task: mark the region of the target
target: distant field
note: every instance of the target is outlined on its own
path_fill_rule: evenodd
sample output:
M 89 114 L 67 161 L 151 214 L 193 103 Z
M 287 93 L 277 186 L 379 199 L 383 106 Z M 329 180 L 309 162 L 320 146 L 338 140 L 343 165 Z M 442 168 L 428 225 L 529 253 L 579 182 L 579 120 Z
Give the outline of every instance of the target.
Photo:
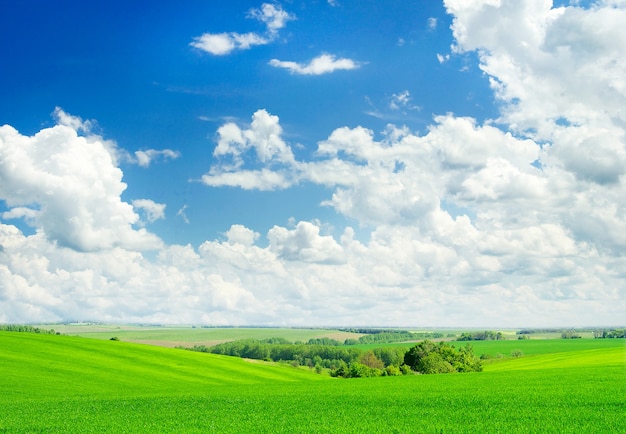
M 469 343 L 473 348 L 475 353 L 479 355 L 486 354 L 495 357 L 499 355 L 506 356 L 510 356 L 512 351 L 519 350 L 525 355 L 537 355 L 561 352 L 580 351 L 603 348 L 626 348 L 626 340 L 622 339 L 596 339 L 589 338 L 585 339 L 551 339 L 488 341 L 452 342 L 456 347 L 461 347 Z
M 292 432 L 345 433 L 382 432 L 498 432 L 609 433 L 626 432 L 626 354 L 623 347 L 605 345 L 604 341 L 590 340 L 596 347 L 509 359 L 490 365 L 482 373 L 404 376 L 355 379 L 338 379 L 276 364 L 252 363 L 240 359 L 166 348 L 76 337 L 0 332 L 0 432 L 208 432 L 223 433 L 238 432 L 273 433 Z
M 250 328 L 246 327 L 224 328 L 207 328 L 187 326 L 142 326 L 102 324 L 70 325 L 60 325 L 41 325 L 37 326 L 46 329 L 52 329 L 66 335 L 86 337 L 105 340 L 116 337 L 123 341 L 148 344 L 168 347 L 202 345 L 211 346 L 227 341 L 242 339 L 261 339 L 273 337 L 280 337 L 293 341 L 301 341 L 305 342 L 312 338 L 321 338 L 326 337 L 342 341 L 349 338 L 358 339 L 362 334 L 344 332 L 334 329 L 310 328 Z

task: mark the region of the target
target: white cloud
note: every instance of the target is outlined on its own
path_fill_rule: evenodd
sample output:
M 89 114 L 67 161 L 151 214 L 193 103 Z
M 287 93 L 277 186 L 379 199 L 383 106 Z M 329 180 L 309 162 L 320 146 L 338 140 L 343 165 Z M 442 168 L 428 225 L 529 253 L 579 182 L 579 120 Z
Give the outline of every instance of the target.
M 37 210 L 29 208 L 23 207 L 15 207 L 7 211 L 2 213 L 2 219 L 19 219 L 23 218 L 28 221 L 33 221 L 37 216 Z
M 214 55 L 226 55 L 237 49 L 242 50 L 248 49 L 257 45 L 264 45 L 270 43 L 270 39 L 254 33 L 241 34 L 232 32 L 228 33 L 211 34 L 207 33 L 195 38 L 190 45 Z
M 226 55 L 235 50 L 244 50 L 252 48 L 253 46 L 264 45 L 271 43 L 277 38 L 279 30 L 283 28 L 289 20 L 295 19 L 295 16 L 286 12 L 278 5 L 264 3 L 260 9 L 253 9 L 249 11 L 248 17 L 253 18 L 265 24 L 266 30 L 264 34 L 260 34 L 252 32 L 244 33 L 231 32 L 213 33 L 205 33 L 195 38 L 190 44 L 193 47 L 214 55 Z
M 389 107 L 394 110 L 398 110 L 399 108 L 407 105 L 411 99 L 409 90 L 406 90 L 398 94 L 393 93 L 390 100 Z
M 0 199 L 4 200 L 11 209 L 6 216 L 14 218 L 19 215 L 27 217 L 27 222 L 43 232 L 49 239 L 68 247 L 87 251 L 122 246 L 137 248 L 152 248 L 160 246 L 160 239 L 143 229 L 136 230 L 131 226 L 139 220 L 131 205 L 121 200 L 120 195 L 127 187 L 122 181 L 122 173 L 113 158 L 112 144 L 89 132 L 79 120 L 57 109 L 60 124 L 42 130 L 34 136 L 24 136 L 9 125 L 0 127 Z M 87 131 L 87 136 L 79 136 L 77 130 Z
M 188 206 L 189 205 L 185 204 L 177 211 L 177 216 L 181 217 L 186 224 L 189 224 L 190 222 L 187 216 L 185 211 L 187 210 Z
M 453 26 L 457 52 L 477 50 L 480 56 L 481 67 L 491 78 L 491 83 L 496 95 L 505 105 L 500 121 L 506 123 L 514 131 L 552 145 L 551 154 L 558 157 L 563 168 L 582 180 L 589 180 L 600 184 L 615 183 L 626 173 L 626 139 L 623 132 L 626 118 L 626 29 L 622 24 L 626 18 L 626 7 L 622 4 L 597 3 L 587 9 L 576 7 L 552 8 L 549 1 L 534 1 L 468 2 L 447 0 L 445 4 L 449 12 L 455 15 Z
M 414 110 L 420 110 L 419 106 L 411 104 L 412 98 L 408 90 L 405 90 L 397 94 L 393 93 L 389 100 L 389 108 L 393 110 L 399 110 L 403 109 Z
M 261 162 L 262 168 L 251 171 L 240 165 L 234 165 L 220 175 L 230 177 L 228 185 L 263 189 L 268 185 L 251 175 L 276 176 L 271 186 L 285 188 L 297 182 L 311 182 L 333 188 L 332 196 L 322 204 L 374 230 L 367 244 L 356 242 L 349 227 L 339 243 L 330 238 L 324 248 L 316 247 L 319 234 L 315 225 L 301 222 L 294 230 L 276 227 L 268 233 L 269 248 L 284 267 L 298 266 L 299 273 L 306 275 L 305 263 L 323 265 L 345 289 L 337 297 L 349 297 L 356 281 L 362 290 L 358 297 L 368 297 L 371 292 L 379 305 L 386 300 L 411 300 L 411 306 L 426 306 L 447 316 L 495 297 L 501 316 L 492 311 L 481 311 L 482 317 L 510 323 L 506 316 L 515 314 L 518 321 L 530 321 L 545 309 L 563 310 L 562 322 L 570 311 L 581 315 L 581 305 L 599 307 L 603 300 L 620 305 L 617 278 L 626 272 L 625 263 L 610 254 L 626 247 L 626 223 L 617 216 L 624 215 L 624 183 L 597 184 L 591 189 L 587 179 L 578 180 L 565 171 L 560 156 L 553 147 L 543 147 L 530 138 L 519 138 L 493 125 L 477 125 L 475 120 L 447 115 L 437 117 L 426 135 L 416 135 L 407 129 L 390 126 L 377 140 L 373 131 L 363 128 L 339 128 L 318 145 L 317 160 L 305 162 L 291 161 L 276 168 Z M 304 296 L 311 297 L 311 286 L 322 292 L 327 290 L 324 284 L 306 279 Z M 605 270 L 616 266 L 620 272 L 599 275 L 592 270 Z M 517 303 L 533 303 L 533 308 L 523 312 Z M 252 147 L 240 147 L 235 153 L 240 157 Z M 244 137 L 238 126 L 229 137 Z M 224 178 L 210 177 L 214 185 L 220 185 Z M 341 271 L 328 268 L 330 264 L 341 265 Z M 451 208 L 467 213 L 454 216 Z M 211 171 L 219 172 L 223 166 L 217 165 Z M 278 118 L 274 118 L 274 128 L 278 129 Z
M 295 260 L 306 262 L 321 263 L 339 263 L 344 262 L 342 247 L 330 236 L 321 236 L 319 232 L 319 227 L 309 222 L 299 222 L 292 231 L 282 227 L 274 226 L 268 233 L 268 238 L 270 242 L 270 251 L 274 252 L 278 257 L 288 261 Z
M 159 219 L 165 219 L 165 211 L 166 205 L 157 203 L 149 199 L 138 199 L 132 201 L 133 207 L 137 209 L 141 209 L 145 214 L 147 221 L 151 223 Z
M 283 10 L 281 6 L 277 4 L 276 5 L 272 4 L 264 3 L 260 9 L 253 9 L 249 12 L 249 16 L 257 19 L 266 24 L 268 32 L 274 33 L 285 27 L 287 22 L 295 19 L 295 16 Z
M 251 127 L 244 129 L 232 122 L 226 123 L 217 130 L 217 145 L 213 153 L 214 156 L 221 159 L 221 165 L 213 167 L 210 172 L 202 176 L 202 181 L 208 185 L 221 185 L 240 186 L 246 189 L 255 189 L 270 190 L 276 188 L 284 188 L 290 185 L 290 181 L 286 175 L 268 169 L 237 171 L 243 164 L 243 157 L 249 150 L 254 150 L 258 161 L 271 167 L 289 167 L 295 163 L 293 152 L 289 146 L 282 140 L 282 130 L 277 116 L 271 115 L 263 108 L 253 113 Z
M 257 157 L 262 163 L 278 162 L 279 163 L 291 163 L 294 159 L 292 151 L 281 138 L 282 128 L 279 124 L 278 117 L 270 114 L 265 110 L 262 109 L 255 112 L 252 117 L 252 122 L 250 128 L 243 130 L 233 123 L 229 123 L 225 125 L 218 130 L 218 145 L 213 154 L 218 157 L 229 155 L 235 160 L 238 166 L 241 162 L 241 155 L 249 149 L 254 149 Z
M 143 150 L 135 151 L 135 156 L 137 164 L 142 167 L 147 167 L 155 160 L 161 158 L 165 160 L 170 159 L 175 159 L 181 156 L 179 152 L 168 149 L 160 150 L 149 149 L 147 150 Z
M 308 64 L 304 64 L 291 61 L 281 61 L 277 59 L 270 60 L 269 64 L 272 66 L 287 69 L 291 74 L 308 75 L 319 75 L 331 73 L 337 70 L 350 70 L 360 68 L 360 63 L 348 58 L 336 58 L 336 56 L 328 54 L 323 54 L 311 60 Z
M 249 229 L 242 225 L 232 225 L 230 229 L 225 234 L 229 243 L 236 244 L 234 243 L 241 244 L 247 246 L 252 246 L 259 237 L 260 234 Z

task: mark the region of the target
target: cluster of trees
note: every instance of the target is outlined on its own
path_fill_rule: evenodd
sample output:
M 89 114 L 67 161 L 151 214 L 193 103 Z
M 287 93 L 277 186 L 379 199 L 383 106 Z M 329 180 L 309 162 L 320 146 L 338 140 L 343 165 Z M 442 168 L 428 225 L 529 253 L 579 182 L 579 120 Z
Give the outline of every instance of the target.
M 474 355 L 469 345 L 457 351 L 454 347 L 443 342 L 436 344 L 429 340 L 422 341 L 408 351 L 403 347 L 385 347 L 368 350 L 333 343 L 320 345 L 314 338 L 307 343 L 292 343 L 282 338 L 273 338 L 261 340 L 248 339 L 228 342 L 209 347 L 198 345 L 191 348 L 178 347 L 190 350 L 254 359 L 289 363 L 295 366 L 306 366 L 320 373 L 327 369 L 331 376 L 348 378 L 363 377 L 405 375 L 412 372 L 427 373 L 465 372 L 482 370 L 480 359 Z
M 561 338 L 564 339 L 580 339 L 581 337 L 582 336 L 575 331 L 573 330 L 566 330 L 561 333 Z
M 61 334 L 52 329 L 48 330 L 28 325 L 22 325 L 6 324 L 4 325 L 0 324 L 0 331 L 23 332 L 31 333 L 48 334 Z
M 618 328 L 616 329 L 615 329 L 594 330 L 593 335 L 594 333 L 594 338 L 626 338 L 626 328 Z
M 501 332 L 487 331 L 480 331 L 478 332 L 465 332 L 460 335 L 457 339 L 457 341 L 464 341 L 485 340 L 505 340 L 506 338 Z
M 482 365 L 480 359 L 476 357 L 470 344 L 468 344 L 458 350 L 454 347 L 444 342 L 435 343 L 429 340 L 425 340 L 414 346 L 405 354 L 404 363 L 413 370 L 425 374 L 460 372 L 477 372 L 482 371 Z

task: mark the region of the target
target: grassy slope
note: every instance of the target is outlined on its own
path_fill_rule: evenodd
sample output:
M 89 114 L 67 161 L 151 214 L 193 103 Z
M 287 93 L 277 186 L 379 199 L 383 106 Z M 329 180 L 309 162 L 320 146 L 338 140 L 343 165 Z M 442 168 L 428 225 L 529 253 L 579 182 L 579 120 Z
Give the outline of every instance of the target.
M 490 365 L 484 373 L 344 380 L 331 378 L 285 367 L 246 362 L 239 359 L 133 344 L 68 337 L 15 333 L 0 333 L 0 432 L 309 432 L 590 432 L 625 432 L 626 363 L 623 347 L 563 352 L 521 358 Z
M 0 395 L 17 399 L 31 399 L 79 396 L 138 396 L 160 394 L 199 393 L 209 387 L 238 384 L 263 384 L 268 381 L 312 381 L 324 378 L 305 371 L 295 370 L 285 366 L 254 363 L 235 358 L 112 341 L 101 341 L 76 337 L 0 332 L 0 345 L 2 352 L 0 359 L 0 370 L 5 374 L 0 382 Z

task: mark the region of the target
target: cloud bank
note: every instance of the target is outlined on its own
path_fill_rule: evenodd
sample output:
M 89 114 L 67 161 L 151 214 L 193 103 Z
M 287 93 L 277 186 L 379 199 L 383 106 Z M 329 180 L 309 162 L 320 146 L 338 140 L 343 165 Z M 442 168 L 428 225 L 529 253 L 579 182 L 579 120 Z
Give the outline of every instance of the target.
M 91 124 L 58 110 L 57 125 L 27 137 L 8 125 L 0 127 L 0 198 L 8 205 L 0 223 L 0 322 L 84 320 L 227 324 L 314 325 L 530 326 L 605 325 L 622 323 L 626 300 L 623 283 L 626 276 L 626 100 L 626 52 L 625 5 L 614 2 L 599 2 L 588 8 L 552 8 L 549 1 L 468 2 L 447 0 L 444 5 L 453 16 L 451 57 L 474 51 L 502 107 L 500 118 L 482 123 L 452 114 L 438 114 L 425 134 L 392 124 L 379 133 L 362 126 L 337 128 L 318 144 L 315 159 L 298 160 L 284 136 L 279 117 L 264 108 L 255 112 L 249 125 L 228 122 L 218 128 L 213 164 L 202 178 L 204 184 L 262 190 L 285 189 L 304 182 L 326 187 L 330 193 L 322 203 L 355 224 L 333 232 L 319 222 L 301 221 L 260 234 L 235 222 L 220 240 L 208 240 L 197 246 L 166 245 L 142 226 L 162 216 L 164 208 L 149 199 L 138 198 L 131 204 L 120 199 L 124 187 L 115 144 L 91 132 Z M 10 220 L 21 219 L 37 229 L 33 235 L 24 235 Z M 270 13 L 264 22 L 269 30 L 285 24 Z M 145 249 L 155 249 L 156 256 L 145 255 Z M 146 215 L 143 225 L 135 209 Z

